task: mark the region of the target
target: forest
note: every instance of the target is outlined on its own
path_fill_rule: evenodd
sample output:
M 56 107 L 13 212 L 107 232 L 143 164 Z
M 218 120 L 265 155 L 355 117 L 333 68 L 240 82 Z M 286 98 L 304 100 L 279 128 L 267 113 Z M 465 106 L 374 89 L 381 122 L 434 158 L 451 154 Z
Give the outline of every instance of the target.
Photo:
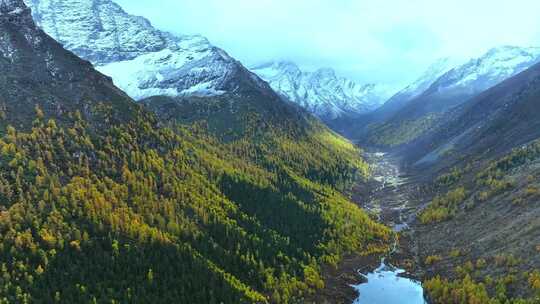
M 37 106 L 32 127 L 19 130 L 11 126 L 5 126 L 0 145 L 0 303 L 301 303 L 304 296 L 325 285 L 320 272 L 322 265 L 337 265 L 345 253 L 369 254 L 386 251 L 393 232 L 377 223 L 341 193 L 354 180 L 368 173 L 367 164 L 360 159 L 358 150 L 338 136 L 323 130 L 298 138 L 283 132 L 263 137 L 257 142 L 242 138 L 226 141 L 217 138 L 200 124 L 187 126 L 174 123 L 163 125 L 157 117 L 139 106 L 129 120 L 113 121 L 116 109 L 109 104 L 95 103 L 91 110 L 92 121 L 78 111 L 68 113 L 62 123 L 50 118 Z M 109 122 L 108 128 L 96 127 Z

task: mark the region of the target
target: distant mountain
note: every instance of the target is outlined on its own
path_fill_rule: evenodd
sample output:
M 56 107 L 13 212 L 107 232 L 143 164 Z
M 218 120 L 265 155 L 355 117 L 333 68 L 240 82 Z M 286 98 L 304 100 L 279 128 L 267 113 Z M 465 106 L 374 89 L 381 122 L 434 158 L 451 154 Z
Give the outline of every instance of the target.
M 339 122 L 335 122 L 332 126 L 341 132 L 352 138 L 362 138 L 375 125 L 383 123 L 394 115 L 411 101 L 420 95 L 426 90 L 441 76 L 453 68 L 459 65 L 459 61 L 452 58 L 441 58 L 428 67 L 426 71 L 415 81 L 389 98 L 383 105 L 371 112 L 349 119 L 345 119 Z
M 519 73 L 540 61 L 540 48 L 531 47 L 527 48 L 511 46 L 505 46 L 492 49 L 480 58 L 473 59 L 462 65 L 452 69 L 445 73 L 430 85 L 428 89 L 410 101 L 384 122 L 372 128 L 367 136 L 369 141 L 377 144 L 390 146 L 403 144 L 413 140 L 438 123 L 444 112 L 463 103 L 506 79 Z
M 338 77 L 333 69 L 324 68 L 311 72 L 302 71 L 295 63 L 288 61 L 275 61 L 253 67 L 251 70 L 269 83 L 276 91 L 325 120 L 331 120 L 345 116 L 357 115 L 369 112 L 381 106 L 392 94 L 392 90 L 386 86 L 371 84 L 361 85 L 343 77 Z
M 490 88 L 506 79 L 519 73 L 540 61 L 540 48 L 534 47 L 528 47 L 504 46 L 491 49 L 481 57 L 470 61 L 444 74 L 434 83 L 416 100 L 410 106 L 420 108 L 412 111 L 417 113 L 436 112 L 440 112 L 462 103 L 471 97 Z
M 387 117 L 399 110 L 409 102 L 423 93 L 440 77 L 454 68 L 459 65 L 458 60 L 451 58 L 441 58 L 431 65 L 418 79 L 408 86 L 391 97 L 381 108 L 377 109 L 374 114 L 378 114 Z
M 239 73 L 250 74 L 243 66 L 224 51 L 210 44 L 206 38 L 199 36 L 177 36 L 155 29 L 146 18 L 129 15 L 118 5 L 110 0 L 93 0 L 81 1 L 25 0 L 32 9 L 35 20 L 46 32 L 76 54 L 94 64 L 98 70 L 112 77 L 115 83 L 133 98 L 138 100 L 156 95 L 179 96 L 214 96 L 229 92 L 236 92 L 241 86 L 235 82 Z M 253 81 L 263 83 L 253 76 Z

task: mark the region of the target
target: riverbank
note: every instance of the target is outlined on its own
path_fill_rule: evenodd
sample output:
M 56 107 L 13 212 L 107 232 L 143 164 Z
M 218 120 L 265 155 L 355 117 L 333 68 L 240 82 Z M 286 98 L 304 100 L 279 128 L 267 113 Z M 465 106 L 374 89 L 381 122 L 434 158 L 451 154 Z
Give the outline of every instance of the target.
M 325 287 L 317 292 L 316 294 L 309 297 L 305 300 L 305 304 L 352 304 L 358 296 L 357 292 L 352 286 L 360 284 L 365 282 L 365 278 L 359 275 L 359 271 L 370 271 L 377 268 L 380 264 L 381 255 L 362 256 L 358 255 L 350 255 L 343 258 L 339 264 L 337 269 L 329 266 L 325 267 L 322 272 L 325 283 Z

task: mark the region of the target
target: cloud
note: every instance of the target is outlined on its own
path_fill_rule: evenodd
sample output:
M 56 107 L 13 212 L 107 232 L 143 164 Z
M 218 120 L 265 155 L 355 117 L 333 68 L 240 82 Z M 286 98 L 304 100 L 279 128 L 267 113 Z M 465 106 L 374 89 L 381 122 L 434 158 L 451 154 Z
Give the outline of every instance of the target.
M 202 34 L 246 64 L 250 65 L 273 59 L 290 59 L 309 69 L 325 66 L 330 66 L 350 77 L 367 82 L 373 81 L 404 84 L 413 79 L 434 60 L 443 56 L 466 57 L 477 56 L 492 47 L 506 44 L 527 46 L 540 44 L 540 1 L 534 0 L 452 0 L 266 0 L 160 0 L 158 5 L 152 0 L 117 0 L 128 12 L 148 17 L 158 28 L 180 34 Z

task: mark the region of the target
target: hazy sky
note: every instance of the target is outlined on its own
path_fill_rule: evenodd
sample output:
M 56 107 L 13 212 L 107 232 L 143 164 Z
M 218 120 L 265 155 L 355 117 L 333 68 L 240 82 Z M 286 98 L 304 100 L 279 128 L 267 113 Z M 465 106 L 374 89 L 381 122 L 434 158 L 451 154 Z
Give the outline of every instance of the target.
M 327 66 L 335 68 L 340 74 L 365 82 L 382 82 L 394 84 L 404 84 L 415 78 L 435 59 L 448 56 L 464 58 L 479 55 L 491 47 L 506 44 L 528 46 L 540 46 L 540 0 L 302 0 L 116 0 L 127 12 L 147 17 L 158 28 L 180 34 L 200 34 L 208 37 L 213 44 L 221 47 L 248 66 L 273 59 L 290 59 L 307 69 Z

